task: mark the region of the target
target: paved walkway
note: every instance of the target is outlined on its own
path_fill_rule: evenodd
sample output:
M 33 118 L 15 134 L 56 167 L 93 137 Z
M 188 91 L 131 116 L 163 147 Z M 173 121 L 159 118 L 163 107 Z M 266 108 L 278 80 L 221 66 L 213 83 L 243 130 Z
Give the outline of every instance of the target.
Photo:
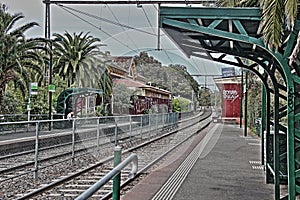
M 147 177 L 129 193 L 121 198 L 124 200 L 159 199 L 164 200 L 168 199 L 179 200 L 226 200 L 230 199 L 237 200 L 256 200 L 273 199 L 273 185 L 269 185 L 265 184 L 265 176 L 263 168 L 260 164 L 260 140 L 252 137 L 242 137 L 244 131 L 236 125 L 230 125 L 216 124 L 215 126 L 203 133 L 199 133 L 195 138 L 193 142 L 176 153 L 176 160 L 174 157 L 167 160 L 165 164 Z

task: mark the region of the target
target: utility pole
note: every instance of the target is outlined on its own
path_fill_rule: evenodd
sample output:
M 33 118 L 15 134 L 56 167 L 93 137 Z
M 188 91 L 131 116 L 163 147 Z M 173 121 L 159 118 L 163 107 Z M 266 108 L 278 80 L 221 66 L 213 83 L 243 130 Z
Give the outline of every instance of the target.
M 52 48 L 53 44 L 51 43 L 54 41 L 50 41 L 50 53 L 49 70 L 49 75 L 48 73 L 49 78 L 48 87 L 49 103 L 49 112 L 48 119 L 50 120 L 49 123 L 49 131 L 51 131 L 51 127 L 52 113 L 52 89 L 51 91 L 52 83 L 52 69 L 53 59 Z
M 51 2 L 50 0 L 46 0 L 42 2 L 46 3 L 45 4 L 45 38 L 47 39 L 46 43 L 46 47 L 50 46 L 50 58 L 49 65 L 48 82 L 48 88 L 51 83 L 52 85 L 52 43 L 50 40 L 50 6 Z M 49 131 L 51 131 L 51 124 L 52 106 L 52 92 L 49 91 L 49 87 L 48 89 L 48 106 L 49 104 L 48 111 L 48 120 L 50 120 L 49 123 Z

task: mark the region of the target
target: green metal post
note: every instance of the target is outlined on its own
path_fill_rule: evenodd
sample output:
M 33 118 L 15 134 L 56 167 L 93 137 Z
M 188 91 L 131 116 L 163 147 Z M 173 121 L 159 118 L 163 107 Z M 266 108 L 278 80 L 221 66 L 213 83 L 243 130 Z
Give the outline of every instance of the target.
M 242 71 L 244 71 L 242 68 L 241 81 L 241 91 L 240 95 L 241 93 L 240 102 L 240 128 L 242 128 L 243 114 L 243 88 L 244 82 L 243 84 L 244 80 L 243 82 L 244 76 L 244 72 Z
M 296 188 L 295 159 L 295 133 L 296 129 L 295 124 L 295 98 L 294 94 L 295 82 L 292 86 L 292 84 L 289 85 L 288 92 L 288 131 L 287 142 L 288 156 L 287 154 L 288 162 L 288 192 L 289 194 L 288 199 L 291 200 L 295 200 L 296 198 Z
M 267 107 L 266 102 L 266 87 L 263 83 L 262 85 L 262 103 L 261 120 L 261 144 L 262 142 L 261 149 L 261 163 L 262 165 L 266 164 L 264 162 L 264 153 L 265 155 L 264 147 L 265 143 L 264 142 L 265 136 L 264 138 L 264 133 L 266 129 L 266 105 Z
M 280 165 L 279 156 L 279 114 L 279 92 L 277 87 L 275 84 L 274 90 L 275 88 L 274 97 L 274 126 L 273 145 L 274 143 L 273 147 L 274 155 L 273 153 L 274 161 L 274 168 L 275 176 L 274 178 L 275 200 L 279 200 L 280 198 L 280 188 L 279 169 L 279 163 Z
M 245 82 L 245 89 L 244 108 L 245 108 L 244 113 L 244 136 L 247 137 L 247 107 L 248 93 L 247 95 L 248 89 L 247 91 L 248 83 L 248 69 L 246 69 Z
M 267 112 L 266 119 L 266 141 L 269 142 L 270 138 L 271 125 L 270 124 L 271 118 L 270 114 L 271 112 L 271 108 L 270 91 L 267 91 L 266 102 L 267 106 L 266 107 L 266 114 Z M 271 151 L 269 143 L 267 143 L 266 146 L 266 165 L 270 164 L 271 162 L 271 158 L 270 153 Z M 269 179 L 267 178 L 271 176 L 270 171 L 271 170 L 266 170 L 266 183 L 270 183 Z
M 115 200 L 119 200 L 120 198 L 120 186 L 121 174 L 118 174 L 118 175 L 114 177 L 113 182 L 113 190 L 112 199 Z M 121 156 L 122 152 L 121 154 L 122 148 L 120 146 L 116 146 L 114 150 L 114 167 L 116 167 L 120 162 L 121 164 Z

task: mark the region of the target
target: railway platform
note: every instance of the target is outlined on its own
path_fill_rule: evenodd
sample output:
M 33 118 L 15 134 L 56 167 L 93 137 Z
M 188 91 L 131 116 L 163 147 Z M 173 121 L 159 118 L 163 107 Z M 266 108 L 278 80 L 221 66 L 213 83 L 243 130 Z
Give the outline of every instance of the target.
M 261 143 L 260 139 L 253 136 L 243 137 L 243 130 L 237 125 L 219 123 L 212 125 L 196 135 L 195 138 L 171 156 L 162 164 L 156 170 L 152 172 L 130 191 L 120 198 L 123 200 L 158 200 L 156 199 L 164 200 L 168 199 L 179 200 L 212 200 L 216 199 L 220 200 L 227 199 L 267 200 L 274 199 L 274 189 L 273 185 L 265 184 L 265 177 L 264 168 L 261 164 Z

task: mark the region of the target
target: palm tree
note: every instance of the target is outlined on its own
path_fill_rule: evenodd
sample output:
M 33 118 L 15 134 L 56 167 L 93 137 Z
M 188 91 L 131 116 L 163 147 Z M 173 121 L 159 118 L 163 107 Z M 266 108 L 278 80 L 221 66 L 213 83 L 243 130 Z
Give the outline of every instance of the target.
M 38 24 L 34 22 L 28 23 L 20 27 L 15 27 L 15 24 L 20 20 L 25 17 L 21 14 L 16 14 L 12 15 L 7 12 L 7 8 L 5 4 L 0 4 L 0 69 L 0 113 L 1 111 L 1 107 L 5 90 L 8 84 L 9 83 L 13 83 L 14 87 L 20 89 L 24 96 L 26 96 L 29 81 L 33 81 L 30 78 L 32 72 L 41 73 L 40 66 L 39 62 L 43 62 L 37 52 L 37 50 L 42 48 L 39 43 L 40 39 L 25 39 L 25 32 L 30 29 L 38 25 Z
M 62 77 L 67 80 L 68 87 L 74 86 L 81 87 L 98 87 L 99 76 L 101 75 L 101 66 L 102 61 L 98 57 L 101 52 L 99 51 L 100 43 L 100 39 L 91 36 L 87 33 L 83 35 L 83 33 L 70 35 L 67 31 L 64 35 L 58 34 L 54 34 L 53 51 L 53 74 L 57 73 Z

